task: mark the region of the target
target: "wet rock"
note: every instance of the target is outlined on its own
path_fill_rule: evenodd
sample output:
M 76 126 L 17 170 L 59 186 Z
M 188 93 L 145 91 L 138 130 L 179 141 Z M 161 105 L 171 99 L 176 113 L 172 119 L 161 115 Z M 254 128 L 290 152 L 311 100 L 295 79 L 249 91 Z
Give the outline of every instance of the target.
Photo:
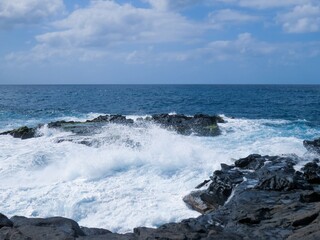
M 36 128 L 30 128 L 26 126 L 25 126 L 9 131 L 8 131 L 0 133 L 0 135 L 10 135 L 14 137 L 15 138 L 27 139 L 32 138 L 36 136 Z
M 162 125 L 163 127 L 170 128 L 181 134 L 186 135 L 194 134 L 200 136 L 215 136 L 220 134 L 220 130 L 217 124 L 224 122 L 222 118 L 218 116 L 213 116 L 201 114 L 194 115 L 193 117 L 179 114 L 174 115 L 166 114 L 155 114 L 157 115 L 152 115 L 151 120 L 157 123 Z
M 87 120 L 86 122 L 102 123 L 105 122 L 110 123 L 127 124 L 131 124 L 135 122 L 131 119 L 127 119 L 125 116 L 121 115 L 101 115 L 91 120 Z
M 310 183 L 315 184 L 320 184 L 320 168 L 318 164 L 319 161 L 317 160 L 312 161 L 314 162 L 310 162 L 305 165 L 301 170 L 303 171 L 303 175 L 306 180 Z
M 262 190 L 275 191 L 289 191 L 295 189 L 299 187 L 292 177 L 283 177 L 275 175 L 276 176 L 269 177 L 271 178 L 263 179 L 256 187 L 256 189 Z
M 307 150 L 308 149 L 310 151 L 320 154 L 320 138 L 319 138 L 317 139 L 316 139 L 312 141 L 307 140 L 303 141 L 303 144 Z
M 309 194 L 302 194 L 300 197 L 300 201 L 306 203 L 320 202 L 320 193 L 316 192 L 313 192 Z
M 82 232 L 83 230 L 84 235 L 89 236 L 103 235 L 107 234 L 112 233 L 111 231 L 104 229 L 99 228 L 95 228 L 81 227 Z
M 314 221 L 319 215 L 319 213 L 315 213 L 313 214 L 305 216 L 302 216 L 300 219 L 293 221 L 292 226 L 295 227 L 304 226 L 308 225 Z
M 252 154 L 248 156 L 249 157 L 238 159 L 240 160 L 235 161 L 235 166 L 242 169 L 255 170 L 256 170 L 262 167 L 263 166 L 266 159 L 261 156 L 262 155 L 256 154 Z
M 218 204 L 212 205 L 214 204 L 209 203 L 209 201 L 204 201 L 201 196 L 207 192 L 203 191 L 199 190 L 201 191 L 194 191 L 184 197 L 183 200 L 190 208 L 203 214 L 207 212 L 217 208 L 218 206 Z
M 67 121 L 61 120 L 63 121 L 57 121 L 48 123 L 48 127 L 51 128 L 58 128 L 68 125 L 80 123 L 80 122 L 71 121 Z
M 70 236 L 76 237 L 85 235 L 84 233 L 76 222 L 70 219 L 60 217 L 44 218 L 28 218 L 19 216 L 15 216 L 10 219 L 13 223 L 13 227 L 18 228 L 25 227 L 22 229 L 29 229 L 26 226 L 30 228 L 33 227 L 44 227 L 53 228 L 58 230 Z
M 13 225 L 12 221 L 11 221 L 4 215 L 0 213 L 0 228 L 5 227 L 12 227 Z

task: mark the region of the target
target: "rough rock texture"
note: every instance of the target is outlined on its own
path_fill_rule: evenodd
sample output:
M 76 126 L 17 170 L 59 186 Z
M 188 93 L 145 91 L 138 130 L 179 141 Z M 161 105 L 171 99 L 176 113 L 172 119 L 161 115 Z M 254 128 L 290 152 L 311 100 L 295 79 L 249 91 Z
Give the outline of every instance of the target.
M 193 208 L 203 213 L 200 217 L 193 219 L 186 219 L 179 223 L 170 223 L 160 226 L 156 229 L 143 227 L 135 228 L 132 233 L 124 234 L 116 234 L 104 229 L 89 228 L 81 227 L 72 220 L 59 217 L 44 219 L 32 219 L 14 216 L 10 220 L 3 215 L 0 215 L 0 239 L 90 239 L 94 240 L 111 239 L 119 240 L 162 239 L 240 239 L 320 239 L 320 188 L 318 178 L 319 170 L 318 159 L 308 163 L 299 171 L 294 170 L 295 164 L 302 160 L 295 156 L 263 156 L 255 154 L 235 161 L 235 165 L 222 164 L 221 170 L 214 172 L 210 179 L 205 181 L 198 186 L 198 190 L 185 197 L 184 200 Z
M 157 115 L 152 115 L 151 120 L 162 125 L 162 126 L 170 128 L 176 131 L 181 134 L 186 135 L 193 134 L 201 136 L 215 136 L 221 134 L 217 123 L 222 123 L 225 121 L 221 117 L 217 116 L 213 116 L 202 114 L 197 114 L 192 117 L 183 115 L 176 114 L 178 115 L 162 114 L 155 114 Z
M 14 138 L 18 138 L 25 139 L 32 138 L 36 136 L 36 128 L 29 128 L 25 126 L 9 131 L 4 132 L 0 133 L 0 135 L 8 135 L 8 134 L 14 137 Z
M 143 118 L 136 121 L 129 119 L 122 115 L 102 115 L 90 120 L 84 122 L 74 121 L 59 121 L 51 122 L 46 125 L 50 128 L 59 128 L 81 136 L 92 135 L 108 123 L 116 124 L 129 125 L 145 123 L 152 121 L 160 125 L 165 128 L 174 130 L 180 134 L 187 135 L 194 134 L 200 136 L 215 136 L 221 134 L 217 123 L 225 122 L 220 116 L 212 116 L 201 114 L 196 115 L 192 117 L 181 115 L 158 114 L 151 117 Z M 9 134 L 16 138 L 26 139 L 38 136 L 36 132 L 42 125 L 34 128 L 29 128 L 25 126 L 17 129 L 0 133 L 0 135 L 5 135 Z M 62 139 L 58 142 L 71 141 L 89 146 L 96 145 L 85 140 L 75 141 L 68 139 Z
M 316 239 L 320 237 L 319 213 L 320 211 L 320 190 L 317 181 L 310 181 L 318 170 L 317 161 L 306 164 L 302 171 L 304 172 L 295 171 L 293 167 L 298 160 L 295 156 L 286 157 L 278 156 L 274 157 L 257 155 L 255 154 L 239 160 L 235 162 L 235 166 L 224 167 L 224 170 L 214 172 L 210 186 L 204 192 L 208 198 L 202 198 L 202 204 L 206 204 L 208 208 L 213 205 L 216 205 L 213 209 L 197 219 L 202 221 L 205 219 L 215 225 L 223 226 L 217 236 L 221 233 L 229 233 L 236 232 L 240 239 L 298 239 L 301 237 L 308 239 Z M 209 194 L 213 184 L 216 189 L 225 189 L 226 183 L 229 183 L 227 190 L 231 187 L 233 192 L 230 199 L 217 198 L 217 196 Z M 222 182 L 220 175 L 225 178 Z
M 310 151 L 316 152 L 316 153 L 320 154 L 320 138 L 319 138 L 317 139 L 316 139 L 312 141 L 307 140 L 303 141 L 304 146 Z

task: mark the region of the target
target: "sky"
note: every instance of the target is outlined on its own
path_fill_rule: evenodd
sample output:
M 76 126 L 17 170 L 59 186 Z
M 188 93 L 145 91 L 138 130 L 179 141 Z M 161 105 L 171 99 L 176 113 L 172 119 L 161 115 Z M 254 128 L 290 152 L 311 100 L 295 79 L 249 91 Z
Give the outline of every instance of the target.
M 0 0 L 0 84 L 320 84 L 320 0 L 315 0 Z

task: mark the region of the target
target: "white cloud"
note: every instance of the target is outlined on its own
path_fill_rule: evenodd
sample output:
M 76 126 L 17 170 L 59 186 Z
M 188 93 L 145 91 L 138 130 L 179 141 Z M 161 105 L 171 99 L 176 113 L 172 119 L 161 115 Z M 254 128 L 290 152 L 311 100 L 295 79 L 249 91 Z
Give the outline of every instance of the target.
M 63 11 L 64 7 L 63 0 L 0 0 L 0 28 L 11 28 L 16 26 L 30 24 L 34 24 L 38 23 L 51 16 Z
M 203 55 L 201 56 L 206 56 L 210 59 L 217 60 L 237 60 L 242 59 L 247 57 L 251 57 L 269 55 L 273 53 L 277 49 L 273 45 L 254 39 L 250 33 L 242 33 L 234 40 L 227 40 L 213 41 L 209 43 L 206 47 L 197 50 L 198 54 Z
M 212 23 L 217 25 L 217 26 L 221 25 L 221 26 L 227 23 L 232 24 L 236 24 L 248 22 L 252 22 L 256 21 L 260 19 L 260 17 L 247 14 L 243 12 L 230 9 L 224 9 L 214 12 L 212 12 L 209 14 L 209 18 Z
M 27 57 L 39 61 L 55 57 L 60 58 L 64 56 L 68 58 L 75 58 L 81 60 L 91 60 L 95 58 L 109 57 L 120 58 L 133 62 L 142 62 L 143 56 L 150 55 L 149 51 L 137 51 L 148 44 L 165 44 L 180 43 L 187 44 L 195 40 L 210 27 L 206 24 L 194 22 L 189 20 L 185 17 L 178 13 L 170 11 L 164 11 L 152 8 L 139 8 L 129 4 L 119 4 L 114 1 L 107 1 L 97 0 L 92 2 L 86 7 L 76 9 L 65 18 L 51 23 L 52 31 L 36 36 L 37 44 L 33 49 L 28 52 L 12 53 L 7 56 L 8 62 L 16 59 L 23 61 Z
M 39 43 L 55 46 L 81 47 L 96 46 L 109 46 L 113 44 L 130 43 L 150 43 L 173 42 L 191 38 L 198 35 L 204 31 L 204 27 L 188 20 L 178 13 L 159 11 L 153 9 L 141 8 L 137 8 L 129 4 L 121 5 L 113 1 L 93 1 L 89 7 L 75 10 L 65 19 L 54 23 L 55 31 L 43 34 L 36 37 Z
M 205 2 L 204 0 L 144 0 L 142 1 L 147 2 L 155 9 L 164 11 L 173 10 L 178 10 L 187 8 L 187 7 Z
M 317 0 L 217 0 L 220 2 L 226 3 L 240 5 L 238 6 L 244 7 L 260 9 L 274 8 L 278 8 L 294 6 L 302 4 L 305 4 L 316 1 Z
M 307 4 L 309 5 L 303 5 L 294 7 L 293 10 L 287 13 L 280 15 L 278 15 L 278 22 L 282 24 L 284 31 L 288 32 L 289 33 L 299 33 L 316 32 L 320 31 L 320 6 L 311 5 Z

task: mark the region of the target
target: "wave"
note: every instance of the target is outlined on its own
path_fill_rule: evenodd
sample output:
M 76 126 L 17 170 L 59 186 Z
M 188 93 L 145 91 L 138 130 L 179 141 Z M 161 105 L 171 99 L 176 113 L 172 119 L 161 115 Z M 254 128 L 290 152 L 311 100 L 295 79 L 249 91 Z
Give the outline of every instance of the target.
M 302 140 L 307 137 L 314 137 L 318 130 L 307 126 L 304 121 L 232 119 L 224 116 L 227 122 L 219 125 L 222 131 L 222 135 L 214 137 L 183 136 L 151 123 L 131 126 L 115 124 L 109 124 L 98 130 L 81 136 L 60 129 L 53 129 L 43 126 L 40 130 L 42 137 L 25 140 L 16 139 L 9 136 L 0 136 L 1 145 L 0 160 L 0 178 L 2 182 L 0 199 L 3 213 L 9 215 L 20 215 L 42 217 L 58 215 L 72 218 L 84 225 L 91 227 L 103 227 L 118 232 L 127 232 L 138 226 L 154 227 L 166 222 L 177 221 L 199 215 L 184 205 L 182 198 L 214 171 L 220 167 L 220 163 L 231 163 L 236 159 L 254 153 L 266 155 L 295 154 L 306 159 L 314 157 L 307 153 L 302 144 Z M 63 119 L 80 121 L 99 116 L 98 112 L 83 116 L 73 116 Z M 127 117 L 135 120 L 140 117 L 132 115 Z

